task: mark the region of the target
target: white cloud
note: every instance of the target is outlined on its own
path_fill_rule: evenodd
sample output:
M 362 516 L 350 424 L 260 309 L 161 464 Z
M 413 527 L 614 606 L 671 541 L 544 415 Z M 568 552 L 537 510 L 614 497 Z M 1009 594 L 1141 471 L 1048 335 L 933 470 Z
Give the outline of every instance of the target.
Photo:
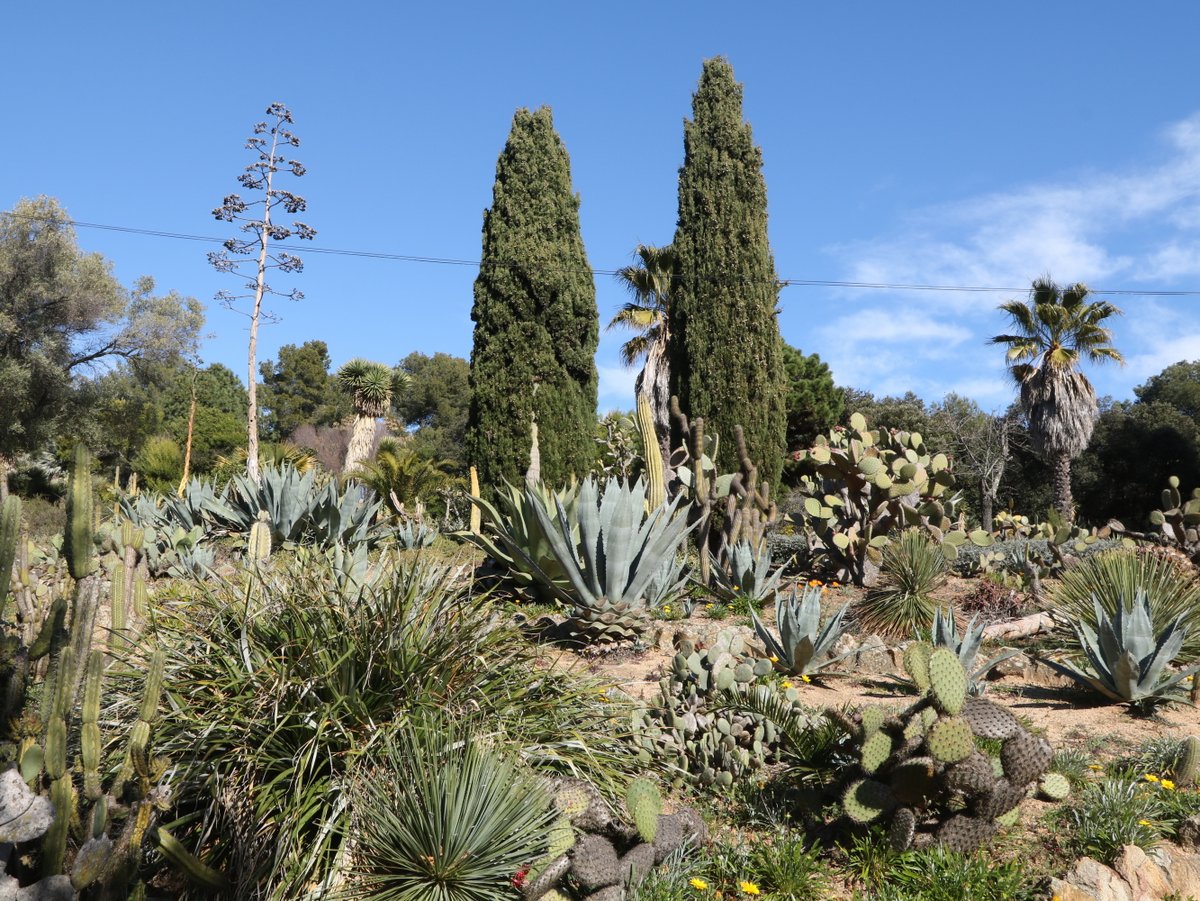
M 1004 325 L 995 308 L 1000 301 L 1021 296 L 1032 279 L 1046 273 L 1063 281 L 1082 281 L 1099 287 L 1163 289 L 1195 287 L 1179 280 L 1200 277 L 1200 118 L 1199 114 L 1164 129 L 1166 151 L 1157 162 L 1123 171 L 1085 173 L 1067 181 L 1034 183 L 911 212 L 895 233 L 825 249 L 843 264 L 843 279 L 854 282 L 1005 287 L 1017 293 L 843 291 L 844 301 L 855 306 L 820 327 L 822 359 L 827 359 L 839 382 L 883 394 L 911 389 L 933 400 L 954 389 L 974 397 L 986 407 L 1011 397 L 997 349 L 984 346 Z M 1119 379 L 1104 378 L 1124 393 L 1173 361 L 1200 358 L 1200 298 L 1115 297 L 1128 314 L 1112 322 L 1114 341 L 1130 361 Z M 996 372 L 996 378 L 981 376 L 981 365 Z M 953 373 L 946 370 L 947 360 L 958 361 Z

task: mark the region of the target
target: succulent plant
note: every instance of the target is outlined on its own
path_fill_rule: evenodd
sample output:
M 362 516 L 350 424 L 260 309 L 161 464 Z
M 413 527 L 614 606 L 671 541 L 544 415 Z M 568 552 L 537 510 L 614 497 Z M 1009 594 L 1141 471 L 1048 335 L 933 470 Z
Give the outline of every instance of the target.
M 572 607 L 567 624 L 575 635 L 590 641 L 615 641 L 636 638 L 649 626 L 647 588 L 667 560 L 673 560 L 691 528 L 685 514 L 677 514 L 679 499 L 646 513 L 646 486 L 641 480 L 629 486 L 612 478 L 601 491 L 594 478 L 583 480 L 578 493 L 578 544 L 567 511 L 557 499 L 558 516 L 556 524 L 538 502 L 531 489 L 527 489 L 527 499 L 549 541 L 554 558 L 566 577 L 570 588 L 552 586 L 561 599 Z M 531 568 L 538 566 L 530 557 L 526 559 Z
M 508 484 L 496 491 L 495 504 L 477 495 L 469 496 L 474 511 L 480 513 L 480 529 L 458 534 L 465 540 L 481 548 L 504 571 L 505 576 L 517 590 L 532 595 L 537 601 L 550 602 L 560 599 L 560 591 L 568 589 L 570 583 L 557 559 L 545 529 L 534 511 L 539 506 L 553 519 L 560 504 L 568 519 L 573 542 L 578 541 L 578 487 L 574 485 L 555 492 L 541 482 L 521 489 Z
M 986 675 L 999 663 L 1019 652 L 1015 650 L 1005 651 L 977 667 L 977 659 L 983 636 L 983 624 L 977 625 L 977 617 L 972 617 L 966 626 L 962 635 L 958 634 L 954 607 L 950 606 L 945 612 L 939 608 L 935 613 L 932 634 L 932 642 L 935 647 L 945 647 L 953 652 L 968 675 L 968 690 L 971 695 L 982 695 L 987 688 Z
M 928 685 L 925 696 L 902 713 L 893 716 L 880 708 L 864 708 L 852 719 L 833 709 L 826 715 L 849 733 L 859 747 L 859 764 L 842 793 L 842 809 L 849 820 L 863 824 L 890 818 L 888 836 L 897 851 L 936 843 L 959 853 L 970 853 L 992 836 L 998 827 L 1015 819 L 1014 811 L 1034 783 L 1044 774 L 1053 755 L 1049 744 L 1025 731 L 1009 710 L 982 699 L 967 696 L 967 674 L 952 651 L 921 643 L 917 652 L 906 653 L 905 664 L 915 683 Z M 1000 757 L 990 758 L 977 747 L 980 737 L 1001 741 Z
M 709 552 L 709 582 L 707 586 L 716 597 L 726 602 L 745 597 L 757 605 L 775 598 L 784 567 L 773 565 L 767 541 L 763 541 L 756 547 L 748 540 L 743 539 L 725 549 L 719 559 Z
M 789 675 L 800 676 L 812 675 L 844 658 L 846 654 L 832 656 L 833 646 L 844 632 L 843 619 L 848 608 L 847 603 L 821 625 L 821 588 L 807 586 L 799 596 L 794 588 L 787 599 L 777 595 L 775 608 L 778 637 L 751 610 L 751 616 L 756 634 L 763 643 L 775 668 Z
M 991 534 L 980 531 L 968 533 L 954 523 L 959 496 L 948 491 L 955 483 L 946 454 L 930 452 L 919 432 L 869 430 L 862 414 L 852 414 L 849 430 L 838 428 L 821 437 L 800 458 L 811 470 L 802 477 L 801 491 L 805 494 L 801 524 L 811 529 L 821 552 L 842 580 L 869 587 L 874 584 L 891 533 L 905 527 L 920 528 L 939 544 L 948 558 L 953 559 L 963 543 L 990 544 Z
M 1121 598 L 1114 616 L 1110 616 L 1097 599 L 1093 599 L 1095 627 L 1074 617 L 1068 620 L 1086 662 L 1082 669 L 1047 658 L 1046 663 L 1062 674 L 1094 690 L 1112 701 L 1128 704 L 1135 709 L 1148 710 L 1163 702 L 1187 702 L 1181 686 L 1187 677 L 1200 671 L 1200 664 L 1180 671 L 1167 670 L 1184 643 L 1186 632 L 1179 616 L 1162 630 L 1156 630 L 1149 600 L 1145 592 L 1138 589 L 1129 608 Z

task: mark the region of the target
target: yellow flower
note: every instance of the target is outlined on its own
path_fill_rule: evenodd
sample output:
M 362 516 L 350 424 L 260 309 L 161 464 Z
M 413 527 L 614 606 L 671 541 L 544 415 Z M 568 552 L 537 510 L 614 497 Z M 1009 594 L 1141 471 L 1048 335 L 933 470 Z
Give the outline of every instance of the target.
M 705 605 L 705 609 L 707 610 L 712 609 L 714 605 L 711 603 L 709 603 Z
M 697 877 L 694 877 L 689 880 L 691 886 L 695 889 L 701 891 L 706 890 L 709 886 L 705 880 Z
M 789 689 L 793 687 L 792 683 L 787 680 L 781 681 L 781 687 L 785 689 Z
M 1095 771 L 1102 771 L 1104 766 L 1097 764 L 1088 765 L 1088 768 Z
M 1160 781 L 1158 776 L 1153 774 L 1145 774 L 1143 778 L 1146 782 L 1156 783 Z
M 834 581 L 831 583 L 831 587 L 836 588 L 840 587 L 840 583 L 838 581 Z
M 1160 784 L 1163 789 L 1170 790 L 1175 790 L 1175 784 L 1172 780 L 1164 778 L 1160 780 Z
M 670 605 L 664 605 L 663 610 L 664 613 L 669 614 L 671 613 L 671 609 Z
M 772 663 L 777 663 L 779 658 L 775 655 L 771 655 L 768 660 Z
M 739 881 L 739 887 L 744 894 L 755 896 L 761 894 L 759 887 L 755 883 L 747 881 Z
M 801 676 L 801 680 L 806 683 L 811 683 L 811 678 L 807 675 L 806 674 Z
M 1150 820 L 1142 819 L 1138 821 L 1139 825 L 1146 826 L 1148 827 L 1153 825 Z

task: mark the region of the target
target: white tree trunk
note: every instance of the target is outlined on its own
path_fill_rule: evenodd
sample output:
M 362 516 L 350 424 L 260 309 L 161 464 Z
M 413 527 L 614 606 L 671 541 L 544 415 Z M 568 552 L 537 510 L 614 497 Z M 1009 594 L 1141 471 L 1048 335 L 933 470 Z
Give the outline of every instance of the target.
M 650 346 L 645 363 L 635 382 L 635 395 L 644 394 L 649 401 L 655 429 L 664 461 L 669 461 L 671 456 L 670 437 L 671 427 L 669 410 L 670 396 L 670 378 L 669 363 L 666 353 L 665 330 L 660 339 Z
M 347 474 L 358 468 L 360 464 L 370 458 L 374 443 L 376 428 L 376 421 L 374 417 L 360 416 L 355 417 L 343 468 L 343 473 Z

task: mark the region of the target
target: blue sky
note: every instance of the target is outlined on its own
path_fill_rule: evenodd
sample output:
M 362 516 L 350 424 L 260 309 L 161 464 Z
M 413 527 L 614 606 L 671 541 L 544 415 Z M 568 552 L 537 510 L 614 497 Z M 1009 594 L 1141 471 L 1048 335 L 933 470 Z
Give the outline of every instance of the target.
M 886 394 L 914 390 L 930 401 L 957 390 L 994 409 L 1010 400 L 1000 352 L 984 342 L 1005 327 L 995 304 L 1021 294 L 1039 274 L 1113 290 L 1200 290 L 1200 95 L 1196 91 L 1200 5 L 1188 0 L 979 4 L 962 2 L 720 3 L 495 4 L 144 2 L 96 3 L 20 4 L 6 12 L 6 77 L 0 92 L 7 128 L 0 152 L 0 209 L 37 194 L 54 195 L 78 221 L 225 238 L 230 232 L 210 216 L 249 159 L 242 142 L 272 100 L 291 106 L 308 176 L 296 182 L 322 247 L 466 260 L 479 259 L 482 217 L 514 108 L 549 104 L 571 157 L 588 259 L 597 270 L 624 266 L 638 242 L 667 243 L 673 235 L 683 127 L 703 59 L 723 53 L 745 87 L 745 113 L 764 152 L 773 250 L 781 278 L 1014 288 L 1000 293 L 928 292 L 797 286 L 782 291 L 781 331 L 788 342 L 829 362 L 839 383 Z M 258 359 L 272 358 L 281 344 L 325 339 L 336 365 L 356 355 L 393 364 L 413 350 L 470 355 L 473 268 L 310 254 L 304 273 L 280 284 L 305 291 L 304 302 L 273 304 L 282 321 L 263 330 Z M 144 274 L 209 304 L 204 359 L 245 372 L 246 319 L 210 301 L 231 280 L 207 266 L 205 244 L 81 228 L 80 245 L 108 256 L 125 284 Z M 1200 358 L 1200 297 L 1111 296 L 1127 313 L 1114 327 L 1127 367 L 1087 370 L 1100 393 L 1122 398 L 1170 362 Z M 632 407 L 632 377 L 616 359 L 621 335 L 609 332 L 600 346 L 601 409 Z M 596 300 L 605 323 L 626 298 L 611 276 L 598 275 Z

